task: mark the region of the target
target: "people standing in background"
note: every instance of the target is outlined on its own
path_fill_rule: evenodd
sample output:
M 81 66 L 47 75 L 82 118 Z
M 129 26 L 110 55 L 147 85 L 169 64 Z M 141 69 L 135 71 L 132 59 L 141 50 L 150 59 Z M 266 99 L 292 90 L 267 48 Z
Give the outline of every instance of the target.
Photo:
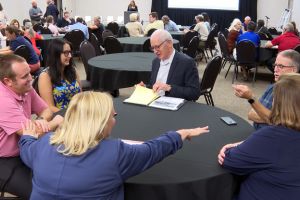
M 158 17 L 158 13 L 156 12 L 151 12 L 149 15 L 149 23 L 144 30 L 144 35 L 147 36 L 149 30 L 154 29 L 159 29 L 164 30 L 164 24 L 161 20 L 157 20 L 159 19 Z
M 131 13 L 129 17 L 130 18 L 130 22 L 128 22 L 125 26 L 128 31 L 130 37 L 142 37 L 143 35 L 143 29 L 142 25 L 138 20 L 138 13 Z
M 71 46 L 69 42 L 63 39 L 53 39 L 49 45 L 48 50 L 48 56 L 52 59 L 47 59 L 46 65 L 48 68 L 41 73 L 38 78 L 38 91 L 41 97 L 48 105 L 52 112 L 57 112 L 61 109 L 66 109 L 68 106 L 72 97 L 77 93 L 81 92 L 80 83 L 80 79 L 78 74 L 74 66 L 72 55 L 72 51 Z
M 32 8 L 30 8 L 29 13 L 30 18 L 33 25 L 38 24 L 36 23 L 41 23 L 42 11 L 38 6 L 37 8 L 37 4 L 36 0 L 32 0 Z
M 206 25 L 209 32 L 211 31 L 210 20 L 209 16 L 206 12 L 202 12 L 201 15 L 203 16 L 205 25 Z
M 250 16 L 246 16 L 244 19 L 244 21 L 242 25 L 243 29 L 242 28 L 243 32 L 245 32 L 247 31 L 247 27 L 248 25 L 251 21 L 251 17 Z
M 6 24 L 8 22 L 8 18 L 3 8 L 1 2 L 0 4 L 0 20 L 1 22 Z
M 132 0 L 128 6 L 127 12 L 128 11 L 138 11 L 138 8 L 134 0 Z
M 227 43 L 228 51 L 231 55 L 232 54 L 235 47 L 236 47 L 236 43 L 237 39 L 239 36 L 241 32 L 242 27 L 242 23 L 239 18 L 235 18 L 232 22 L 229 28 L 228 29 L 229 32 L 227 38 Z
M 164 29 L 167 31 L 179 31 L 179 30 L 176 23 L 174 21 L 170 20 L 170 18 L 166 15 L 165 14 L 162 18 L 162 20 L 164 24 Z
M 57 23 L 57 27 L 63 28 L 73 24 L 75 24 L 75 20 L 72 18 L 70 18 L 70 13 L 67 11 L 66 10 L 63 14 L 63 18 L 58 19 Z
M 53 16 L 54 24 L 58 23 L 57 22 L 58 17 L 59 13 L 58 9 L 57 9 L 56 5 L 55 5 L 53 0 L 46 0 L 47 6 L 46 11 L 44 15 L 44 19 L 45 18 L 50 15 Z

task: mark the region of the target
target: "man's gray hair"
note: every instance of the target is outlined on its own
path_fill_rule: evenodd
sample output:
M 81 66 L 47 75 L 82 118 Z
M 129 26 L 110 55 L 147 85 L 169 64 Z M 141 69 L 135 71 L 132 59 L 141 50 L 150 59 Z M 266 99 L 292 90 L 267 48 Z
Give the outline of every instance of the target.
M 287 23 L 284 27 L 284 31 L 287 32 L 294 32 L 294 27 L 292 23 Z
M 290 65 L 295 67 L 297 68 L 297 72 L 300 73 L 300 53 L 297 52 L 297 51 L 290 49 L 289 50 L 285 50 L 279 53 L 278 55 L 279 55 L 286 58 L 290 59 L 291 61 Z
M 160 41 L 164 41 L 168 40 L 172 42 L 173 44 L 173 39 L 171 35 L 168 31 L 161 29 L 159 29 L 154 32 L 153 33 L 151 36 L 151 38 L 156 37 L 158 36 L 160 39 Z

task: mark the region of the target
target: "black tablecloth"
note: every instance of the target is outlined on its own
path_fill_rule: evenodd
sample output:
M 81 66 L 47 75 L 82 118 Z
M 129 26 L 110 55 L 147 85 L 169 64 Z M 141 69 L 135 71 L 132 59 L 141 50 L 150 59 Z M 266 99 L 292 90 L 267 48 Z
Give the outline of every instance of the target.
M 263 63 L 272 58 L 272 57 L 276 57 L 276 55 L 278 51 L 278 49 L 273 47 L 274 48 L 265 48 L 266 41 L 267 43 L 268 41 L 266 40 L 261 40 L 261 45 L 259 51 L 259 60 L 262 64 Z
M 115 109 L 118 114 L 116 125 L 112 132 L 112 137 L 127 139 L 144 141 L 155 137 L 169 130 L 177 130 L 183 128 L 189 128 L 208 125 L 211 132 L 184 142 L 183 148 L 175 154 L 166 159 L 152 168 L 126 181 L 125 186 L 125 199 L 132 200 L 200 200 L 230 200 L 238 185 L 237 179 L 225 170 L 220 167 L 217 161 L 217 155 L 221 147 L 226 144 L 243 140 L 254 130 L 246 121 L 235 115 L 226 111 L 213 107 L 193 102 L 188 102 L 181 108 L 177 111 L 169 111 L 129 104 L 122 103 L 123 99 L 114 99 Z M 219 119 L 223 116 L 231 116 L 238 124 L 234 126 L 228 126 Z
M 126 52 L 143 52 L 143 46 L 144 42 L 150 37 L 125 37 L 121 38 L 117 38 L 120 42 L 123 48 L 123 51 Z M 178 40 L 174 39 L 173 40 L 173 45 L 176 50 L 180 51 L 180 45 Z
M 182 41 L 185 34 L 183 31 L 170 31 L 169 33 L 171 34 L 173 38 L 179 41 L 181 47 L 182 45 Z
M 91 82 L 93 90 L 99 90 L 110 91 L 122 88 L 130 87 L 142 81 L 146 83 L 150 80 L 152 61 L 155 56 L 153 53 L 139 52 L 130 52 L 132 53 L 127 53 L 109 54 L 95 57 L 89 60 L 88 63 L 91 67 Z

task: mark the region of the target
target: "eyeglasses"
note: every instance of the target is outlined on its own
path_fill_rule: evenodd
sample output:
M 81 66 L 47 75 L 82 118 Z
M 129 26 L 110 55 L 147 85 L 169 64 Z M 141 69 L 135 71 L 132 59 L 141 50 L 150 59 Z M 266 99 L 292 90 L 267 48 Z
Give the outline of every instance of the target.
M 151 46 L 151 50 L 154 51 L 152 50 L 157 50 L 167 41 L 169 40 L 164 40 L 163 42 L 158 45 L 154 46 Z
M 68 57 L 70 54 L 72 57 L 72 51 L 67 50 L 62 52 L 64 55 L 64 56 Z
M 274 69 L 276 67 L 280 69 L 286 68 L 290 68 L 295 66 L 289 66 L 281 64 L 278 64 L 274 63 L 273 66 Z

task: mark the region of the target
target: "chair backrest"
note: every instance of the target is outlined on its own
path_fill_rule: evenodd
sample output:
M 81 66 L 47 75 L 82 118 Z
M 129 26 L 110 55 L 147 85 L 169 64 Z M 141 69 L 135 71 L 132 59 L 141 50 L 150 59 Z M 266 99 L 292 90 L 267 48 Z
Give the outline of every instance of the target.
M 152 33 L 158 29 L 153 28 L 151 29 L 147 32 L 147 36 L 150 37 L 152 36 L 150 35 L 154 34 Z
M 129 37 L 129 34 L 127 28 L 125 26 L 121 26 L 119 29 L 118 33 L 118 37 Z
M 278 32 L 276 28 L 274 27 L 270 27 L 269 29 L 268 27 L 268 32 L 269 30 L 270 34 L 274 35 L 278 35 Z
M 194 31 L 188 31 L 183 37 L 182 42 L 182 46 L 185 48 L 187 48 L 191 40 L 194 36 L 198 36 L 199 35 L 198 32 Z
M 85 69 L 86 75 L 86 80 L 90 81 L 90 77 L 91 73 L 90 66 L 88 64 L 88 60 L 96 56 L 96 52 L 93 46 L 90 42 L 85 40 L 86 41 L 82 41 L 80 45 L 80 53 L 83 64 Z
M 124 52 L 123 51 L 123 49 L 120 42 L 114 37 L 113 36 L 109 36 L 105 39 L 104 43 L 104 47 L 106 51 L 107 54 L 120 53 Z
M 106 30 L 103 31 L 102 35 L 103 41 L 103 45 L 105 40 L 108 36 L 114 36 L 114 33 L 113 35 L 112 31 L 106 29 Z
M 188 46 L 186 51 L 184 53 L 193 58 L 197 57 L 196 56 L 196 54 L 199 44 L 199 38 L 198 36 L 194 36 L 191 40 Z
M 64 39 L 65 39 L 71 43 L 72 45 L 73 53 L 76 55 L 78 55 L 79 51 L 79 49 L 81 42 L 85 40 L 84 38 L 84 34 L 81 30 L 75 29 L 71 31 L 66 33 L 64 37 Z
M 257 54 L 256 48 L 253 42 L 252 42 L 248 40 L 241 40 L 236 46 L 236 48 L 237 60 L 240 65 L 251 65 L 256 63 L 256 52 Z
M 33 26 L 34 31 L 41 33 L 42 33 L 43 28 L 44 29 L 42 25 L 38 23 L 34 25 Z
M 222 64 L 222 58 L 219 56 L 215 56 L 209 61 L 204 71 L 200 86 L 201 93 L 211 92 L 213 88 L 216 81 L 218 75 L 221 69 Z
M 100 45 L 97 38 L 94 33 L 91 33 L 89 37 L 89 40 L 90 42 L 93 46 L 95 50 L 97 56 L 102 54 L 101 53 Z
M 153 52 L 153 50 L 151 48 L 150 38 L 149 38 L 144 42 L 143 47 L 143 52 Z
M 119 31 L 119 25 L 115 22 L 110 22 L 109 24 L 108 22 L 106 29 L 110 30 L 115 36 L 117 36 Z
M 221 32 L 219 32 L 218 35 L 218 40 L 221 52 L 223 58 L 228 58 L 230 55 L 228 50 L 227 41 L 223 33 Z
M 224 30 L 224 35 L 227 40 L 229 33 L 229 31 L 226 27 Z
M 210 32 L 207 38 L 207 40 L 205 44 L 206 49 L 207 48 L 214 49 L 216 45 L 215 37 L 217 37 L 218 31 L 218 25 L 215 23 L 214 23 Z
M 102 35 L 103 31 L 102 32 L 99 28 L 95 29 L 91 30 L 93 29 L 88 28 L 89 34 L 93 34 L 92 33 L 97 37 L 99 44 L 99 45 L 103 45 L 103 39 Z
M 294 50 L 300 53 L 300 45 L 299 45 L 295 47 Z
M 28 52 L 30 52 L 29 48 L 25 45 L 21 45 L 19 46 L 15 49 L 14 54 L 18 55 L 22 57 L 28 62 L 29 62 L 30 58 L 30 53 Z

